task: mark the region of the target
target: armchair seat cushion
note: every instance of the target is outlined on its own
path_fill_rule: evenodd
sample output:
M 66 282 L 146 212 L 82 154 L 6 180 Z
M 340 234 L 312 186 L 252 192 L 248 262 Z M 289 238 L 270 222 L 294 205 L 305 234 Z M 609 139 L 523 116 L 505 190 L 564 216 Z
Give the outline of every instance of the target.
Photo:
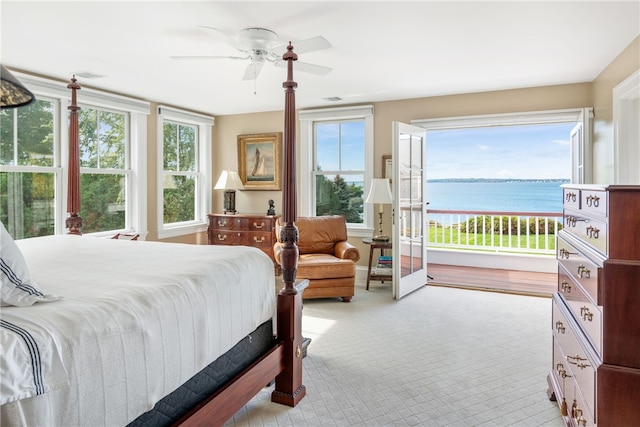
M 297 278 L 315 279 L 338 278 L 350 278 L 355 277 L 355 272 L 356 268 L 354 262 L 348 259 L 340 259 L 328 254 L 301 254 L 299 260 L 297 274 Z

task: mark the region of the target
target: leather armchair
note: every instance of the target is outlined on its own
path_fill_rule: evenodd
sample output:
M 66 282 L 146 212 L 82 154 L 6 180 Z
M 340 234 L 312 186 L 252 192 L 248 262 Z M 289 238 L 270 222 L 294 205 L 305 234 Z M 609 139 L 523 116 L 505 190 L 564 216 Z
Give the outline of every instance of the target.
M 304 279 L 309 279 L 309 286 L 304 290 L 303 299 L 341 297 L 343 302 L 349 302 L 355 293 L 355 284 L 356 262 L 361 258 L 358 249 L 347 241 L 347 231 L 345 217 L 340 215 L 332 216 L 300 217 L 295 223 L 299 231 L 299 238 L 298 242 L 299 256 L 297 278 Z M 280 240 L 280 230 L 283 225 L 281 217 L 276 225 L 276 235 L 277 241 L 274 245 L 274 257 L 277 263 L 281 264 L 281 255 L 283 244 Z

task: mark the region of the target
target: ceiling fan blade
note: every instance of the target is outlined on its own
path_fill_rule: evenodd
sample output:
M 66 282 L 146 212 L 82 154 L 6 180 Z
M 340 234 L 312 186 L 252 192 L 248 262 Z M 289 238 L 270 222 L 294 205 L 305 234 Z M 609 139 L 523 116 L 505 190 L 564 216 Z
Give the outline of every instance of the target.
M 170 56 L 171 59 L 182 60 L 198 60 L 221 59 L 244 60 L 249 59 L 249 56 L 242 57 L 236 56 L 223 56 L 201 55 L 185 55 L 183 56 Z
M 333 68 L 324 66 L 303 62 L 298 61 L 294 61 L 293 64 L 294 70 L 299 71 L 320 75 L 326 75 L 333 70 L 331 69 Z M 286 61 L 275 61 L 275 65 L 279 67 L 286 67 L 287 65 Z
M 332 44 L 328 40 L 322 36 L 316 36 L 308 39 L 291 42 L 294 48 L 294 52 L 298 54 L 310 52 L 324 49 L 331 48 Z M 284 45 L 281 45 L 274 48 L 273 51 L 276 52 L 284 53 L 288 44 Z
M 258 76 L 264 63 L 263 61 L 259 62 L 252 62 L 248 65 L 246 69 L 242 80 L 252 80 L 257 79 Z
M 239 42 L 221 30 L 214 27 L 204 26 L 197 26 L 211 34 L 215 37 L 222 36 L 228 44 L 237 49 L 242 50 Z

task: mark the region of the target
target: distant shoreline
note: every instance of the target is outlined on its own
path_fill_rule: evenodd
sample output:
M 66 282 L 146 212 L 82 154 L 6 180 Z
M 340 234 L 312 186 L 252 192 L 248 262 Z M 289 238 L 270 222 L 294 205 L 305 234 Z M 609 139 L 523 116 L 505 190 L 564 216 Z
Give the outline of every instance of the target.
M 569 183 L 571 181 L 568 179 L 554 178 L 544 179 L 540 178 L 538 179 L 534 178 L 528 179 L 504 178 L 443 178 L 441 179 L 427 179 L 427 183 L 431 182 L 435 183 L 448 182 L 463 183 L 478 182 L 482 183 L 493 182 L 553 182 Z

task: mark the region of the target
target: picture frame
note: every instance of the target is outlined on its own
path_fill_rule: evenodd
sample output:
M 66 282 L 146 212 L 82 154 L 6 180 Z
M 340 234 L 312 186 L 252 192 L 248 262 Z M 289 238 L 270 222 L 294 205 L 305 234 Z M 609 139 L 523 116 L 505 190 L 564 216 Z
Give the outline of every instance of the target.
M 382 158 L 382 177 L 387 179 L 391 182 L 392 182 L 393 176 L 393 169 L 392 156 L 390 155 L 383 155 Z
M 238 135 L 237 139 L 238 161 L 238 172 L 245 190 L 281 190 L 282 146 L 282 132 L 275 132 L 269 133 Z

